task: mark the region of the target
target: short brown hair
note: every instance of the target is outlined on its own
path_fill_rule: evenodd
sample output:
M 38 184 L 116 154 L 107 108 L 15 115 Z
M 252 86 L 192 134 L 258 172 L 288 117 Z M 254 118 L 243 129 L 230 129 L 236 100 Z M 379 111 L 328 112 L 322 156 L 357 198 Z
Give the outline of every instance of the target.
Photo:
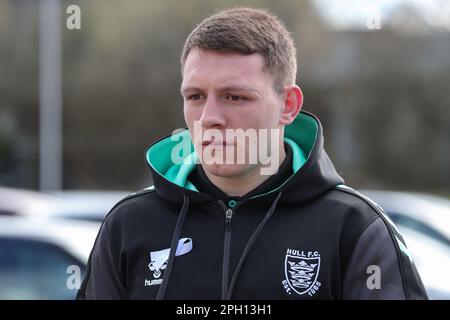
M 238 52 L 244 54 L 260 53 L 263 57 L 265 62 L 265 69 L 273 76 L 275 89 L 280 95 L 284 90 L 285 86 L 295 83 L 296 73 L 297 67 L 295 46 L 291 36 L 284 25 L 278 18 L 264 10 L 251 8 L 235 8 L 220 12 L 202 21 L 190 34 L 185 42 L 181 58 L 182 73 L 188 55 L 191 49 L 197 47 L 203 49 L 208 49 L 222 51 Z

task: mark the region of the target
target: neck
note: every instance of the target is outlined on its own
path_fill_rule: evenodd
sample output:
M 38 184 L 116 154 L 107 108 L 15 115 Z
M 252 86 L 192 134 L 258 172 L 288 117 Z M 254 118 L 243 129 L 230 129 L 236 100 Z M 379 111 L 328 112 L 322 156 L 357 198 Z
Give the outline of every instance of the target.
M 206 175 L 211 182 L 225 193 L 230 196 L 241 197 L 248 193 L 266 181 L 271 175 L 264 175 L 260 174 L 261 165 L 259 165 L 254 167 L 242 174 L 234 176 L 228 177 L 219 176 L 211 174 L 206 170 L 204 170 Z M 282 164 L 286 157 L 285 149 L 283 143 L 280 147 L 279 158 L 279 165 Z

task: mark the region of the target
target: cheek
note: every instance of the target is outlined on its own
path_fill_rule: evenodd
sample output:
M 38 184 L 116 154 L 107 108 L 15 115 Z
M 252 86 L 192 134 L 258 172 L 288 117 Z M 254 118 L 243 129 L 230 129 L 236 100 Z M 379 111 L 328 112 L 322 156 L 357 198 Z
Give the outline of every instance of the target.
M 184 107 L 183 111 L 184 113 L 184 118 L 186 123 L 189 128 L 193 128 L 194 122 L 200 120 L 201 116 L 201 112 L 200 108 Z
M 269 127 L 277 127 L 279 124 L 281 114 L 282 106 L 283 105 L 275 103 L 269 106 L 268 105 L 268 109 L 267 114 L 269 115 L 267 118 L 266 122 Z
M 252 109 L 251 111 L 241 115 L 236 119 L 241 123 L 243 127 L 252 128 L 269 128 L 276 127 L 278 123 L 279 119 L 279 108 L 277 105 L 273 105 L 261 104 Z
M 200 136 L 194 132 L 195 123 L 196 121 L 200 121 L 202 113 L 201 108 L 184 107 L 184 116 L 186 124 L 193 140 L 194 144 L 202 140 L 201 134 L 200 132 Z M 199 128 L 198 126 L 197 129 Z

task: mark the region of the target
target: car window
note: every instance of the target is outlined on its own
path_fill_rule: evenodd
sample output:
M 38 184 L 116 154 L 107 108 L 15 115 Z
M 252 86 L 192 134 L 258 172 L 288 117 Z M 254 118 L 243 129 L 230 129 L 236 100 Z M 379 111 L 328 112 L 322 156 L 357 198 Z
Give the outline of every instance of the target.
M 87 221 L 98 222 L 103 222 L 104 219 L 106 215 L 106 213 L 99 213 L 95 212 L 89 213 L 75 213 L 69 212 L 71 213 L 65 213 L 60 217 L 59 218 L 75 220 Z
M 450 240 L 444 235 L 437 230 L 426 224 L 416 219 L 399 214 L 393 213 L 388 214 L 396 225 L 406 227 L 415 230 L 432 238 L 450 247 Z
M 59 247 L 53 244 L 42 241 L 23 239 L 0 237 L 0 299 L 74 299 L 76 294 L 76 290 L 68 288 L 66 284 L 68 278 L 71 274 L 66 273 L 68 267 L 72 265 L 79 266 L 82 276 L 84 275 L 85 267 L 81 262 Z
M 6 209 L 2 208 L 0 208 L 0 216 L 12 216 L 16 215 L 16 212 Z

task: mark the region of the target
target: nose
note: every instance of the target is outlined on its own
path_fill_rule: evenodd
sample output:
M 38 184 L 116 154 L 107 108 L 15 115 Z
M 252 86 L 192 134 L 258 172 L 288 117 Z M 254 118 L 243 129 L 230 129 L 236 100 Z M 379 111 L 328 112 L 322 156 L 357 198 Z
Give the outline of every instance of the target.
M 203 107 L 202 114 L 200 120 L 204 128 L 221 128 L 225 126 L 226 122 L 224 111 L 223 107 L 219 104 L 216 98 L 209 96 Z

